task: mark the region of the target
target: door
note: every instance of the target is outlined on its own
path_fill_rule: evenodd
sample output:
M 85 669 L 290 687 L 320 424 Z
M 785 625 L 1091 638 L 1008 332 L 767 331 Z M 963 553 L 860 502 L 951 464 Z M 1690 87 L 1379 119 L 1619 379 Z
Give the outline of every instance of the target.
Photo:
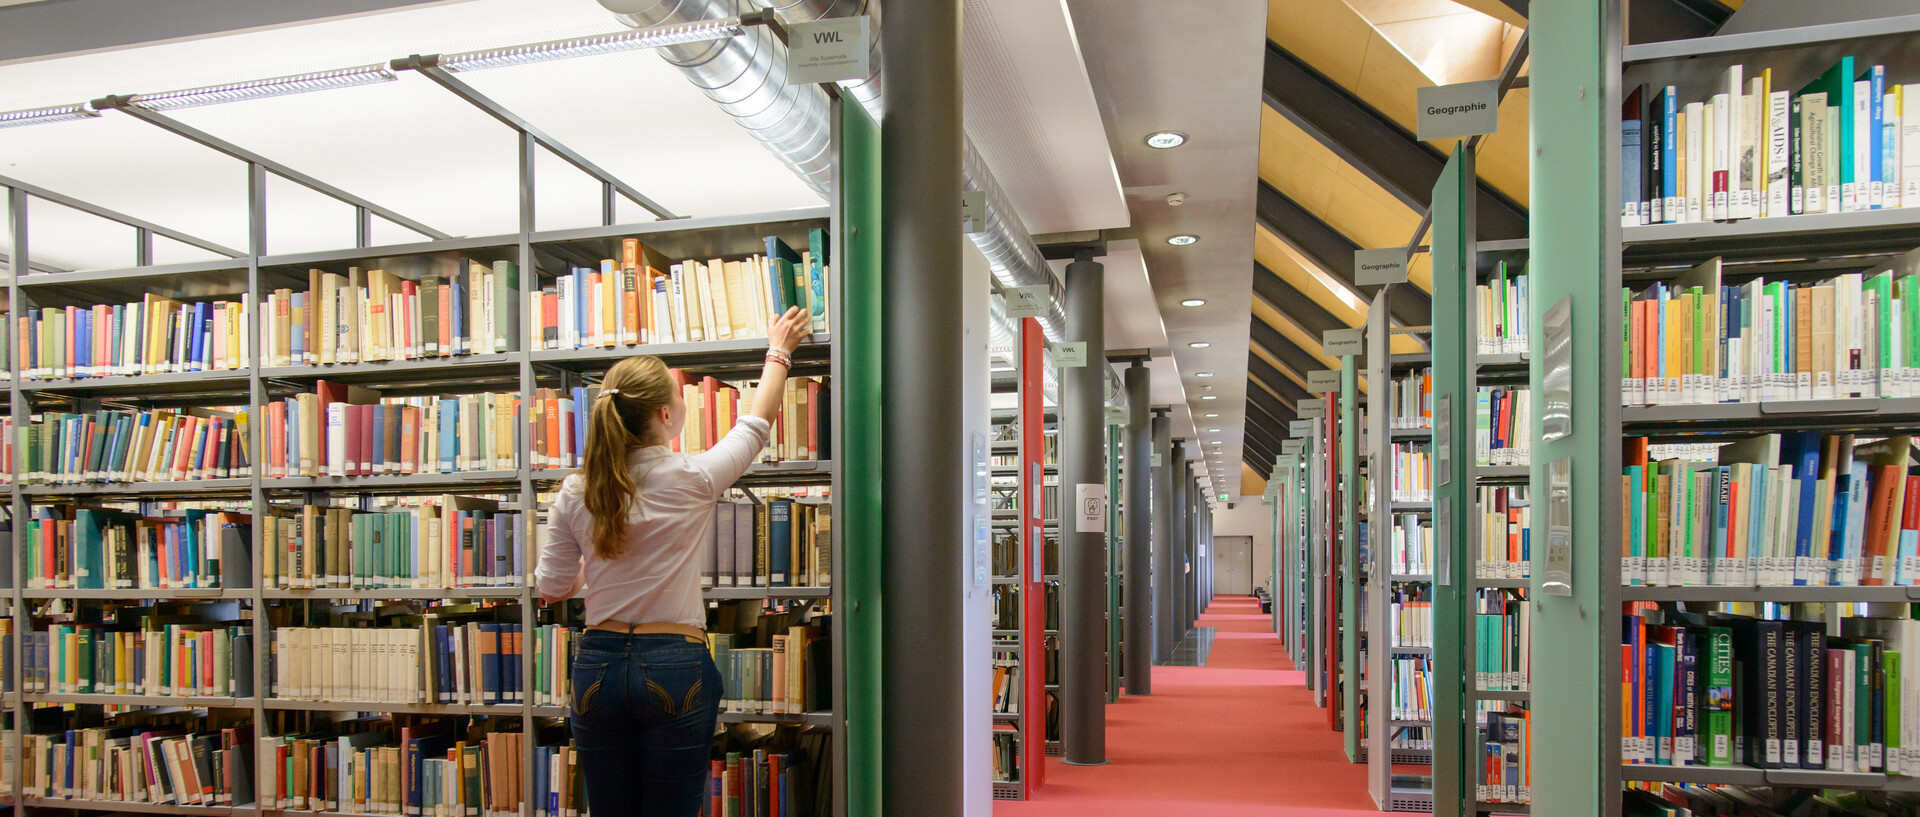
M 1214 536 L 1215 557 L 1213 561 L 1214 577 L 1214 591 L 1217 596 L 1252 595 L 1252 556 L 1253 538 L 1249 536 Z

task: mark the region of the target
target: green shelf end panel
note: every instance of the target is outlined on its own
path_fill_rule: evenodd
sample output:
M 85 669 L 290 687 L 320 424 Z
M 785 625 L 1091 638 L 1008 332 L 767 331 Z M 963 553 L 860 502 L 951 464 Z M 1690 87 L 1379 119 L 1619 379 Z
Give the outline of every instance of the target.
M 1604 741 L 1618 741 L 1617 724 L 1606 724 L 1602 680 L 1619 677 L 1602 650 L 1604 627 L 1618 627 L 1617 610 L 1609 609 L 1606 582 L 1617 581 L 1618 569 L 1602 569 L 1607 537 L 1617 536 L 1618 508 L 1619 441 L 1608 418 L 1618 415 L 1619 325 L 1617 267 L 1618 206 L 1609 192 L 1618 134 L 1606 134 L 1609 64 L 1618 59 L 1618 26 L 1608 24 L 1621 12 L 1618 1 L 1534 4 L 1531 25 L 1531 178 L 1539 183 L 1531 202 L 1531 321 L 1529 386 L 1537 396 L 1531 486 L 1536 505 L 1554 501 L 1547 477 L 1552 462 L 1570 459 L 1570 521 L 1566 552 L 1555 554 L 1550 507 L 1533 514 L 1534 569 L 1529 598 L 1533 605 L 1532 688 L 1554 692 L 1536 697 L 1532 706 L 1533 768 L 1554 771 L 1536 777 L 1531 790 L 1535 813 L 1565 817 L 1617 813 L 1610 805 L 1618 797 L 1602 764 Z M 1540 419 L 1552 397 L 1545 390 L 1544 374 L 1556 352 L 1545 339 L 1546 314 L 1565 298 L 1570 304 L 1570 434 L 1548 442 Z M 1551 595 L 1541 590 L 1553 577 L 1556 555 L 1569 568 L 1571 595 Z
M 1338 563 L 1341 569 L 1341 615 L 1340 674 L 1344 681 L 1341 690 L 1343 741 L 1349 762 L 1361 763 L 1363 731 L 1361 727 L 1360 694 L 1362 678 L 1359 647 L 1361 627 L 1359 582 L 1361 570 L 1359 524 L 1360 487 L 1358 442 L 1361 436 L 1359 423 L 1357 361 L 1353 355 L 1341 356 L 1339 403 L 1339 495 L 1340 530 Z M 1373 704 L 1376 716 L 1382 705 L 1376 700 Z
M 843 555 L 840 577 L 844 606 L 833 613 L 843 618 L 843 696 L 835 703 L 844 711 L 845 796 L 836 798 L 847 815 L 880 814 L 882 798 L 882 632 L 884 610 L 881 589 L 882 523 L 881 427 L 875 422 L 847 422 L 838 430 L 842 452 Z M 880 129 L 858 104 L 837 103 L 841 150 L 838 214 L 840 225 L 838 273 L 841 277 L 840 334 L 844 364 L 837 374 L 842 417 L 878 418 L 882 410 L 881 229 Z
M 1466 694 L 1462 647 L 1471 639 L 1475 593 L 1471 583 L 1475 551 L 1470 545 L 1473 515 L 1477 513 L 1473 474 L 1474 406 L 1477 388 L 1472 375 L 1475 333 L 1470 300 L 1475 290 L 1474 265 L 1469 255 L 1474 227 L 1470 194 L 1474 189 L 1473 154 L 1456 145 L 1433 190 L 1431 250 L 1432 278 L 1432 344 L 1435 447 L 1434 495 L 1436 556 L 1432 606 L 1436 649 L 1432 653 L 1433 800 L 1435 816 L 1472 814 L 1476 761 L 1480 756 L 1472 720 L 1475 716 Z

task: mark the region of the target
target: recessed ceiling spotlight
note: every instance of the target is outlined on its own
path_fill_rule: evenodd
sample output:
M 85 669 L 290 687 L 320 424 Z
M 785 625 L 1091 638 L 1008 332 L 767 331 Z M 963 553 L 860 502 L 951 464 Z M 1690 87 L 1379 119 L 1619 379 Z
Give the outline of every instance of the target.
M 1188 234 L 1177 234 L 1167 238 L 1167 243 L 1176 246 L 1186 246 L 1196 243 L 1199 239 L 1198 235 Z
M 1187 138 L 1186 134 L 1175 131 L 1162 131 L 1153 133 L 1146 137 L 1145 142 L 1149 147 L 1160 149 L 1170 149 L 1183 145 Z
M 1180 305 L 1184 307 L 1196 307 L 1204 305 L 1207 302 L 1203 299 L 1193 298 L 1181 300 Z
M 1207 371 L 1197 372 L 1195 376 L 1202 378 L 1209 378 L 1214 376 L 1214 373 Z
M 1211 342 L 1200 341 L 1192 342 L 1188 344 L 1190 348 L 1207 348 L 1211 346 Z

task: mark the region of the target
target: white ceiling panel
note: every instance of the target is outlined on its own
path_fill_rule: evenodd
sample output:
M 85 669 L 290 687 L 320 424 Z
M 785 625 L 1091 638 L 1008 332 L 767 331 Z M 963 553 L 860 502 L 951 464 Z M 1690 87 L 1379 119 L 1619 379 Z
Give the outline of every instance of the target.
M 1129 214 L 1089 76 L 1065 0 L 965 0 L 963 21 L 964 111 L 967 132 L 1031 234 L 1117 228 L 1129 225 Z

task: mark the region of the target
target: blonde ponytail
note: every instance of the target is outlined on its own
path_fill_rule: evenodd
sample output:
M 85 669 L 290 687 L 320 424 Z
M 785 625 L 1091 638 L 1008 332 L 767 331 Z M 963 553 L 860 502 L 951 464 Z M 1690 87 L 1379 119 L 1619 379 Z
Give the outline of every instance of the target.
M 648 355 L 624 359 L 611 368 L 602 383 L 602 389 L 588 408 L 588 426 L 583 469 L 585 484 L 582 497 L 592 519 L 591 546 L 598 557 L 609 560 L 623 555 L 626 549 L 623 533 L 628 515 L 639 489 L 627 467 L 628 453 L 635 448 L 663 442 L 654 419 L 660 409 L 669 405 L 676 386 L 670 370 L 660 358 Z

